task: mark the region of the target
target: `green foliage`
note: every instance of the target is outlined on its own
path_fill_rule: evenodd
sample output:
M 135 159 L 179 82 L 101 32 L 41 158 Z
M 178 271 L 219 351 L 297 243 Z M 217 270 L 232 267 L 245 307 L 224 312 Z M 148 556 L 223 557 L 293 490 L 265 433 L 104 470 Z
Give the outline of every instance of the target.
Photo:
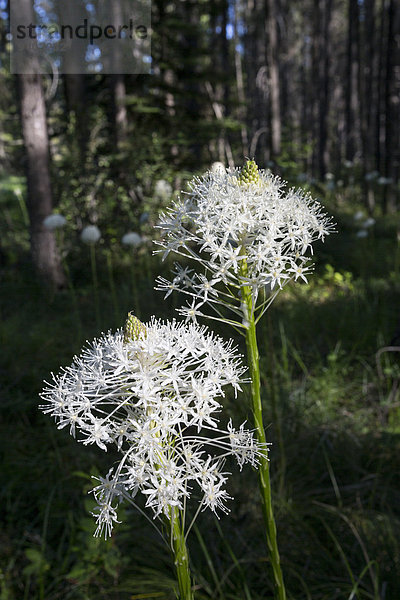
M 21 252 L 26 252 L 29 248 L 29 221 L 26 203 L 25 178 L 18 176 L 4 176 L 0 178 L 0 211 L 2 218 L 0 221 L 0 262 L 8 261 L 14 264 L 17 262 Z

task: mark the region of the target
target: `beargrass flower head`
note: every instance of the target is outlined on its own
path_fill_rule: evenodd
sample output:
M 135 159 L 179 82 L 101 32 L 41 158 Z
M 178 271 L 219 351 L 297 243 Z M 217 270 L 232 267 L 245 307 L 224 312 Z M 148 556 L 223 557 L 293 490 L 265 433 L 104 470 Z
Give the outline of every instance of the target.
M 378 185 L 385 186 L 385 185 L 389 185 L 393 183 L 393 179 L 388 177 L 380 176 L 377 180 Z
M 162 200 L 168 199 L 172 194 L 172 188 L 171 184 L 167 181 L 163 179 L 161 179 L 156 182 L 155 187 L 155 196 Z
M 356 212 L 353 217 L 354 221 L 361 221 L 364 217 L 365 216 L 363 211 L 360 210 Z
M 143 241 L 143 239 L 141 235 L 135 232 L 128 232 L 123 236 L 121 241 L 123 245 L 136 247 L 140 246 Z
M 376 180 L 379 176 L 379 172 L 375 170 L 375 171 L 370 172 L 366 173 L 365 178 L 366 181 L 368 182 Z
M 99 229 L 96 225 L 89 225 L 84 228 L 81 233 L 81 241 L 85 243 L 85 244 L 92 245 L 96 244 L 100 239 L 101 237 L 101 233 Z
M 194 178 L 190 185 L 190 192 L 174 202 L 171 208 L 161 215 L 159 227 L 163 233 L 163 238 L 158 244 L 164 248 L 164 258 L 172 251 L 198 262 L 202 272 L 196 273 L 178 266 L 172 283 L 159 277 L 157 288 L 168 293 L 175 289 L 181 289 L 192 296 L 192 304 L 181 312 L 188 315 L 188 309 L 200 316 L 200 307 L 206 302 L 215 306 L 218 302 L 235 311 L 240 310 L 233 299 L 238 297 L 243 286 L 251 287 L 255 300 L 260 290 L 267 288 L 280 289 L 291 279 L 307 281 L 306 276 L 310 269 L 309 262 L 313 241 L 322 240 L 334 229 L 331 221 L 323 211 L 321 205 L 303 190 L 287 189 L 281 179 L 264 170 L 259 169 L 254 161 L 248 161 L 242 169 L 226 169 L 222 172 L 209 172 L 201 178 Z
M 233 387 L 235 394 L 241 390 L 244 369 L 235 348 L 203 327 L 175 322 L 164 322 L 154 319 L 144 324 L 130 314 L 124 331 L 102 335 L 87 346 L 71 365 L 52 377 L 40 396 L 45 402 L 41 409 L 55 418 L 59 429 L 69 428 L 70 433 L 85 445 L 96 445 L 105 451 L 113 445 L 120 453 L 120 462 L 103 477 L 93 491 L 98 504 L 96 533 L 110 535 L 117 513 L 118 505 L 124 498 L 134 504 L 137 493 L 144 496 L 146 505 L 155 516 L 164 515 L 168 518 L 173 507 L 183 508 L 190 496 L 197 496 L 201 509 L 229 511 L 226 504 L 230 497 L 226 489 L 228 474 L 224 468 L 226 457 L 233 456 L 240 468 L 247 462 L 257 467 L 261 455 L 266 455 L 267 450 L 253 438 L 253 433 L 242 425 L 236 430 L 230 420 L 226 429 L 221 428 L 218 420 L 226 388 Z
M 376 222 L 374 218 L 370 217 L 363 222 L 362 227 L 366 229 L 370 228 L 375 225 Z
M 59 214 L 51 214 L 44 219 L 43 224 L 46 229 L 50 231 L 53 231 L 62 228 L 66 225 L 67 221 L 65 217 L 63 215 Z

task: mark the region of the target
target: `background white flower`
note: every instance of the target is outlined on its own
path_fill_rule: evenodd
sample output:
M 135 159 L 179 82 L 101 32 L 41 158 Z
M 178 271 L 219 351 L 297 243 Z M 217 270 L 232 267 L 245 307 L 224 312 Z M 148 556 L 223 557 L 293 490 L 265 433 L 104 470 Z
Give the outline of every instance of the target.
M 360 210 L 356 212 L 353 217 L 354 221 L 359 221 L 363 219 L 364 217 L 364 212 Z
M 43 223 L 44 227 L 50 231 L 52 231 L 61 228 L 65 226 L 67 222 L 66 218 L 63 215 L 59 214 L 51 214 L 44 219 Z
M 384 186 L 385 185 L 390 185 L 392 182 L 393 184 L 393 179 L 388 177 L 380 176 L 377 180 L 378 185 Z
M 156 182 L 155 187 L 155 196 L 162 200 L 165 200 L 169 198 L 172 194 L 172 188 L 171 184 L 167 181 L 163 179 L 161 179 Z
M 200 507 L 227 511 L 225 502 L 229 497 L 225 489 L 228 474 L 222 470 L 227 456 L 234 456 L 240 467 L 247 461 L 256 467 L 260 455 L 267 452 L 242 425 L 237 431 L 230 422 L 227 430 L 220 429 L 218 417 L 225 386 L 233 386 L 235 394 L 239 391 L 244 369 L 234 347 L 208 331 L 205 327 L 153 320 L 145 326 L 131 315 L 124 332 L 109 333 L 94 341 L 65 369 L 48 384 L 40 396 L 47 402 L 40 408 L 55 418 L 59 428 L 69 427 L 70 433 L 85 445 L 94 444 L 106 451 L 110 444 L 115 444 L 122 455 L 120 462 L 94 490 L 98 504 L 97 533 L 110 533 L 117 516 L 117 503 L 124 498 L 132 501 L 139 490 L 146 498 L 146 504 L 157 516 L 163 513 L 168 517 L 171 507 L 181 508 L 196 489 L 200 496 Z
M 95 244 L 99 241 L 101 237 L 101 233 L 98 227 L 94 225 L 87 225 L 82 231 L 80 237 L 81 237 L 81 241 L 87 244 Z
M 362 225 L 363 228 L 367 229 L 373 226 L 376 222 L 374 218 L 370 217 L 365 220 Z
M 123 236 L 121 241 L 124 245 L 136 247 L 140 246 L 143 241 L 143 239 L 140 234 L 139 234 L 135 232 L 128 232 Z

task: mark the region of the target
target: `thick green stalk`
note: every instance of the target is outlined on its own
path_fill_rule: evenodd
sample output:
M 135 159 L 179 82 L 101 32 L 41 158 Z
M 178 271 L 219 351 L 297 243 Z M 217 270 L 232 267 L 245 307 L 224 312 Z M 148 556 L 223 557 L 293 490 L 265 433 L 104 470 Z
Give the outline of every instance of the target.
M 176 508 L 171 508 L 171 516 L 170 520 L 171 534 L 171 541 L 174 557 L 174 563 L 176 571 L 179 589 L 179 600 L 193 600 L 194 597 L 192 589 L 189 565 L 189 557 L 185 539 L 184 529 L 182 524 L 181 511 Z
M 260 371 L 253 300 L 251 287 L 244 285 L 241 289 L 243 306 L 247 322 L 246 335 L 246 345 L 251 381 L 252 406 L 254 422 L 258 439 L 261 444 L 266 444 L 266 439 L 263 421 L 260 387 Z M 279 600 L 286 600 L 286 595 L 280 562 L 275 521 L 273 513 L 269 466 L 269 462 L 266 456 L 260 459 L 260 466 L 258 470 L 259 482 L 267 541 L 274 578 L 275 590 L 275 598 Z M 241 273 L 242 277 L 246 277 L 247 271 L 246 259 L 243 259 Z

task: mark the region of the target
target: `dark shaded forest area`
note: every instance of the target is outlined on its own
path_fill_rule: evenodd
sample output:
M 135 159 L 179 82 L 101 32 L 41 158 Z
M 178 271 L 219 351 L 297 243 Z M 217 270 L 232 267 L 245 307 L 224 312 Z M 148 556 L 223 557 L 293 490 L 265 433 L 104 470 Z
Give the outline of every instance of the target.
M 92 476 L 104 475 L 116 460 L 116 452 L 79 444 L 38 410 L 43 381 L 70 363 L 86 341 L 122 327 L 130 310 L 145 324 L 152 318 L 174 319 L 184 299 L 176 289 L 165 298 L 154 287 L 157 276 L 169 279 L 177 256 L 172 253 L 163 262 L 153 242 L 160 242 L 159 215 L 192 189 L 194 177 L 222 173 L 254 159 L 262 173 L 271 173 L 321 203 L 337 225 L 324 243 L 316 240 L 308 283 L 293 280 L 284 285 L 258 326 L 261 396 L 269 451 L 272 498 L 286 596 L 277 592 L 274 563 L 264 541 L 256 468 L 231 469 L 229 514 L 201 511 L 187 539 L 195 600 L 397 600 L 400 596 L 400 407 L 398 390 L 400 379 L 400 3 L 394 0 L 152 0 L 150 74 L 61 73 L 53 63 L 48 74 L 38 75 L 36 55 L 26 55 L 28 73 L 10 73 L 10 8 L 6 0 L 0 0 L 0 329 L 1 350 L 0 453 L 1 463 L 0 600 L 81 600 L 188 599 L 176 585 L 176 566 L 158 535 L 141 514 L 124 503 L 111 539 L 94 538 Z M 225 394 L 222 408 L 234 421 L 254 427 L 250 385 L 244 384 L 242 395 Z M 55 1 L 9 0 L 27 22 L 54 9 Z M 245 340 L 218 320 L 207 325 L 246 354 Z M 113 0 L 112 9 L 118 16 L 121 0 Z M 95 71 L 98 59 L 87 55 Z

